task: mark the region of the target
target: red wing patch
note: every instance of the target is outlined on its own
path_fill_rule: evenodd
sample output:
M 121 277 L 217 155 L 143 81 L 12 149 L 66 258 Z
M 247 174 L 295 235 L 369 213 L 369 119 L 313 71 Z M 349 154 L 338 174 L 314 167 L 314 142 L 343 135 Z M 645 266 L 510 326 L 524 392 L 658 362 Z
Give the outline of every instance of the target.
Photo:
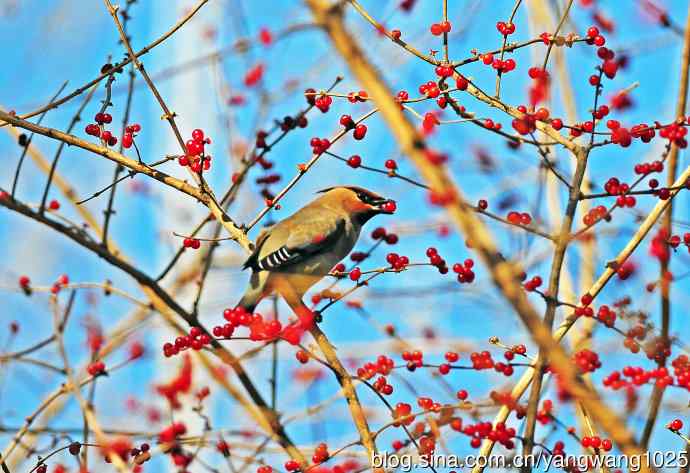
M 314 244 L 319 244 L 325 240 L 326 238 L 326 236 L 322 234 L 320 234 L 313 237 L 312 242 Z

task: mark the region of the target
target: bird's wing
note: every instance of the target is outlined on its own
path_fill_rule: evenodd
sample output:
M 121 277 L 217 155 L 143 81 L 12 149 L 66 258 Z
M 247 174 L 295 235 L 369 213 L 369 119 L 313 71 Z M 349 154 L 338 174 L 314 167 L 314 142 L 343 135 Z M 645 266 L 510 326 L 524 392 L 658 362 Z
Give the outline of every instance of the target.
M 346 219 L 327 218 L 330 216 L 317 214 L 301 225 L 297 225 L 290 229 L 284 244 L 279 246 L 271 245 L 274 251 L 266 252 L 257 247 L 256 256 L 250 266 L 257 270 L 275 270 L 298 264 L 314 254 L 326 251 L 335 244 L 338 238 L 345 230 Z M 272 239 L 270 234 L 263 242 L 268 242 Z
M 254 251 L 243 264 L 243 269 L 246 269 L 250 267 L 255 268 L 258 262 L 258 256 L 263 246 L 267 239 L 270 235 L 273 226 L 269 226 L 262 229 L 257 238 Z

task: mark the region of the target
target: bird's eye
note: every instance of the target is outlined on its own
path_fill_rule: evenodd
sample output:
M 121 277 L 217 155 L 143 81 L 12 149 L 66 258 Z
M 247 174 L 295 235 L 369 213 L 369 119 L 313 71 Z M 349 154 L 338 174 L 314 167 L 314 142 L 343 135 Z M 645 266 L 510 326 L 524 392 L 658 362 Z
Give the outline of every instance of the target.
M 365 203 L 367 203 L 369 199 L 367 195 L 363 193 L 359 192 L 358 194 L 357 192 L 357 196 L 359 200 Z

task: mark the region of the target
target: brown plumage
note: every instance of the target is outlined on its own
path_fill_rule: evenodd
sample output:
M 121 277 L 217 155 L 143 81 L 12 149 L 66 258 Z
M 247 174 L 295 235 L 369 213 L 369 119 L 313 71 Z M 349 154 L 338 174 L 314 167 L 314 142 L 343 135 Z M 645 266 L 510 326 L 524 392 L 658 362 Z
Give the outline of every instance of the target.
M 359 236 L 362 226 L 372 217 L 381 213 L 391 213 L 388 209 L 390 201 L 368 190 L 354 186 L 339 186 L 320 191 L 321 195 L 289 217 L 262 231 L 258 237 L 255 250 L 245 263 L 243 267 L 253 269 L 248 288 L 238 305 L 252 312 L 257 304 L 265 297 L 274 293 L 279 293 L 294 310 L 303 307 L 302 298 L 306 291 L 319 281 L 352 250 Z

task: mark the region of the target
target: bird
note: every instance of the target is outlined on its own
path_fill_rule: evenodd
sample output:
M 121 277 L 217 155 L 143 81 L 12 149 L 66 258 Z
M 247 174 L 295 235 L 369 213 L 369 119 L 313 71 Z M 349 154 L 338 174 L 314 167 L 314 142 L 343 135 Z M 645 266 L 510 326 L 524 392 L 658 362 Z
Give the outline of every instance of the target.
M 376 215 L 395 213 L 396 203 L 362 187 L 348 185 L 331 187 L 318 191 L 319 196 L 290 216 L 262 230 L 257 239 L 255 248 L 244 264 L 242 269 L 251 269 L 252 273 L 246 291 L 236 306 L 251 314 L 262 299 L 274 294 L 280 295 L 297 315 L 309 309 L 304 305 L 302 298 L 304 294 L 330 272 L 352 250 L 358 239 L 363 225 Z

